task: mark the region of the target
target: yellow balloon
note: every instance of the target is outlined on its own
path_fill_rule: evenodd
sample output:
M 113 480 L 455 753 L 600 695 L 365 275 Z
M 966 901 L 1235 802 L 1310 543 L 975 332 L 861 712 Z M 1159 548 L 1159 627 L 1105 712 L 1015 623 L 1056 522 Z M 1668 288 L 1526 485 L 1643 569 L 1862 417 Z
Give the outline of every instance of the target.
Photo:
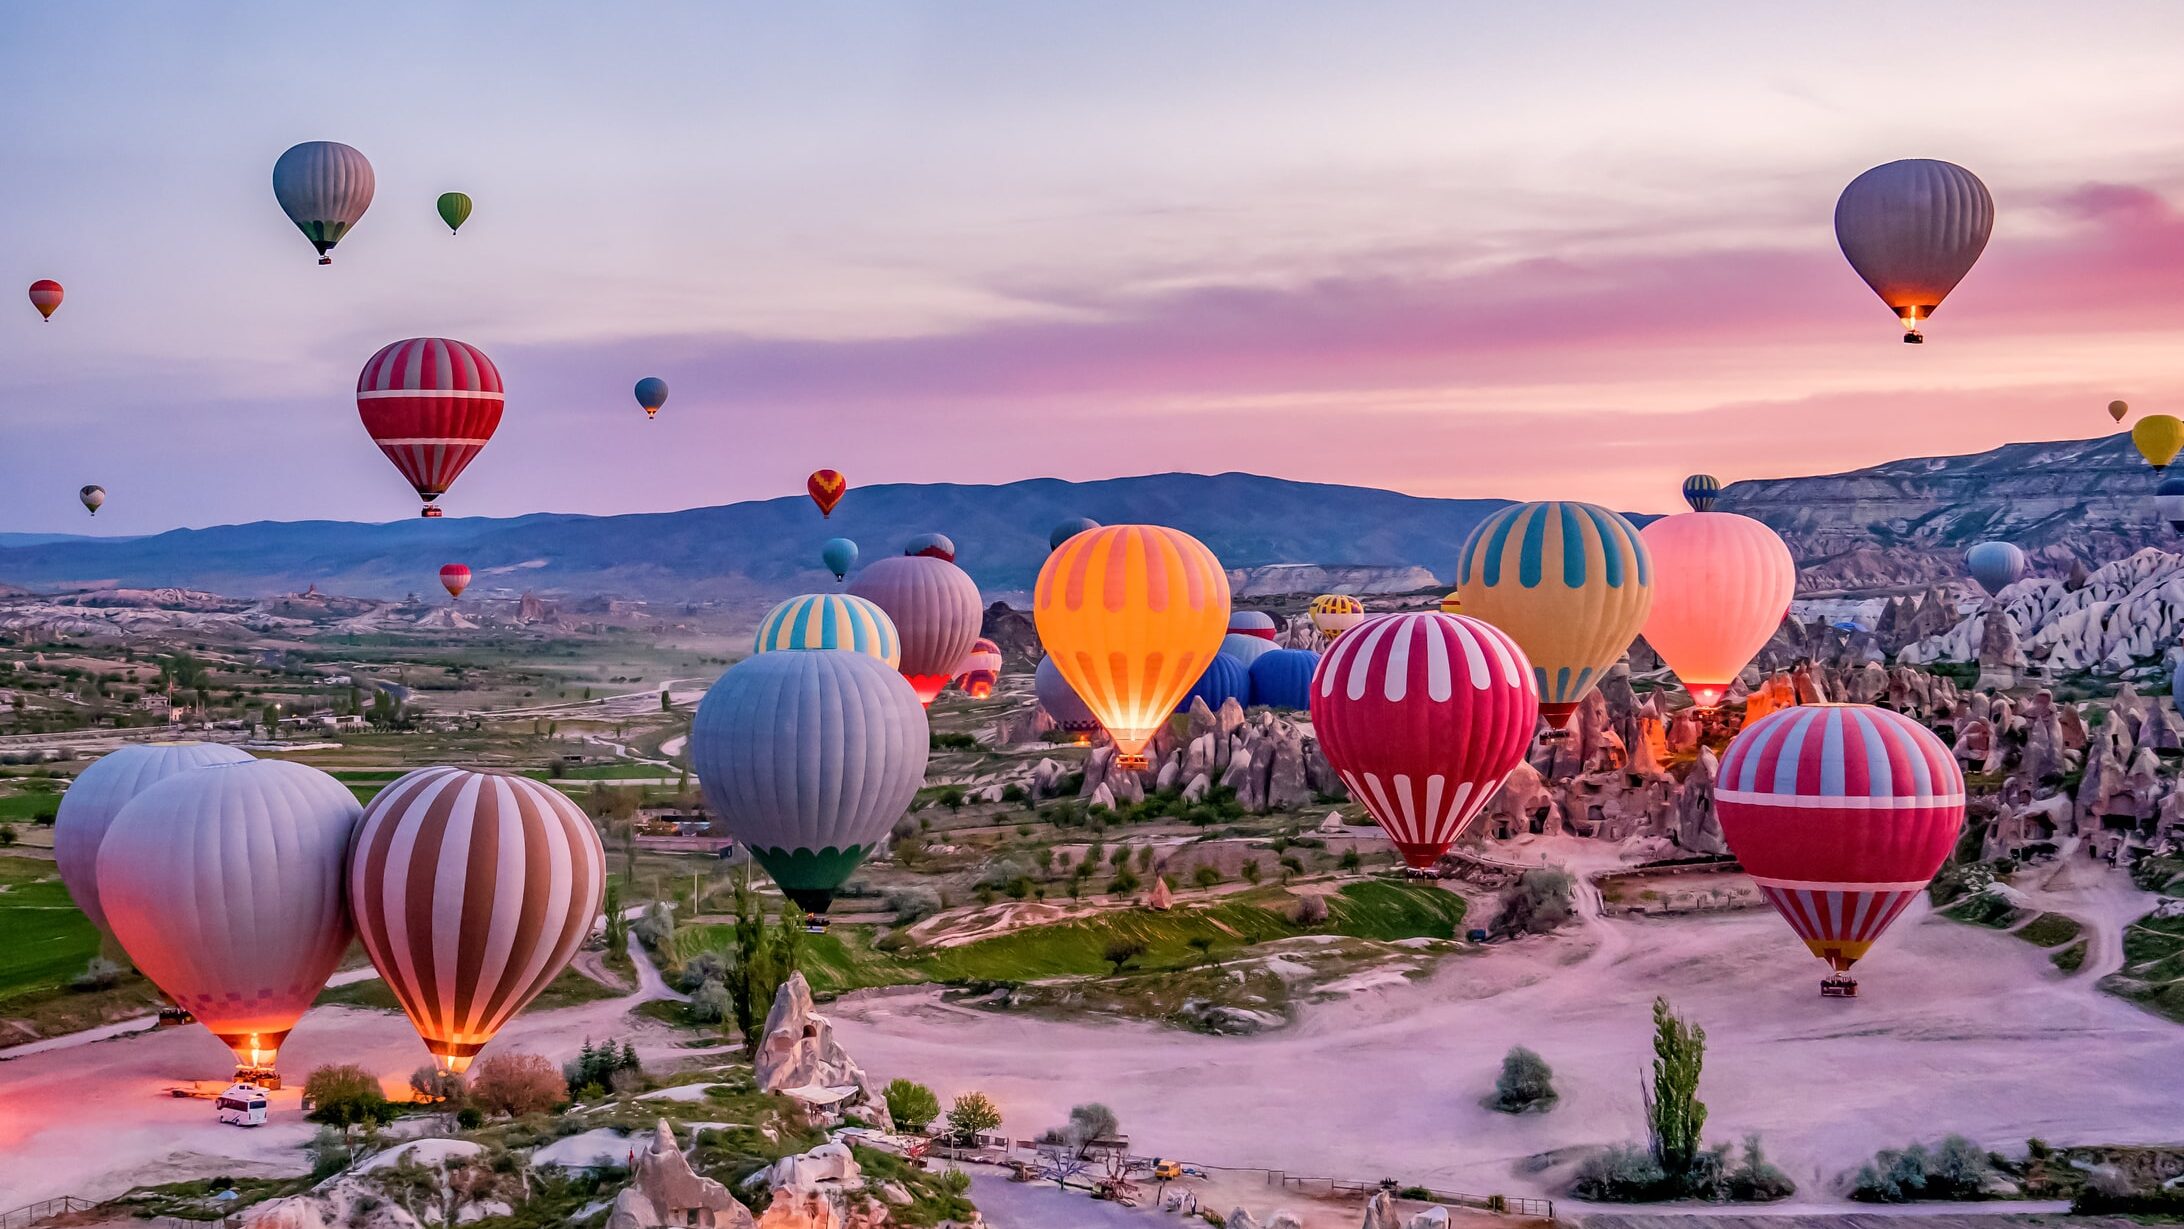
M 1652 561 L 1643 539 L 1630 523 L 1612 510 L 1580 502 L 1547 501 L 1512 505 L 1493 514 L 1475 530 L 1461 551 L 1457 588 L 1466 614 L 1492 623 L 1515 639 L 1531 662 L 1537 677 L 1542 715 L 1555 727 L 1566 727 L 1579 704 L 1623 654 L 1644 625 L 1652 603 Z
M 2184 448 L 2184 422 L 2172 415 L 2156 414 L 2142 417 L 2134 425 L 2131 433 L 2134 445 L 2157 472 L 2166 468 Z
M 1361 601 L 1351 595 L 1327 594 L 1315 598 L 1308 608 L 1309 617 L 1317 630 L 1331 642 L 1364 620 L 1364 607 Z
M 1034 592 L 1034 617 L 1039 636 L 1063 677 L 1106 728 L 1117 746 L 1119 767 L 1146 768 L 1144 748 L 1219 651 L 1230 617 L 1230 583 L 1219 561 L 1205 545 L 1182 531 L 1154 525 L 1109 525 L 1076 533 L 1050 554 L 1040 572 Z

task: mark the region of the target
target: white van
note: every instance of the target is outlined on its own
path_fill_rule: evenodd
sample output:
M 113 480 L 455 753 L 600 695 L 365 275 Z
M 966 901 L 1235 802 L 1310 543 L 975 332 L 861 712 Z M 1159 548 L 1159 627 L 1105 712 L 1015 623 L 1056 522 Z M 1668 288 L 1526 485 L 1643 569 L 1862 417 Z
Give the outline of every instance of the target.
M 249 1083 L 235 1083 L 222 1092 L 216 1100 L 218 1119 L 221 1123 L 249 1127 L 263 1125 L 267 1122 L 268 1090 L 258 1085 Z

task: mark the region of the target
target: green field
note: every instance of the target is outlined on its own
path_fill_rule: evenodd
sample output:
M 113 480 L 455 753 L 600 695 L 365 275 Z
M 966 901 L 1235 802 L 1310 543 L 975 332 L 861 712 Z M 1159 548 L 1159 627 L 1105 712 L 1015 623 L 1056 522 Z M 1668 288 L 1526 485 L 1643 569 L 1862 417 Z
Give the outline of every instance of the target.
M 1105 953 L 1122 940 L 1144 945 L 1127 967 L 1132 973 L 1185 969 L 1260 943 L 1313 933 L 1382 941 L 1416 938 L 1452 939 L 1460 931 L 1466 906 L 1462 897 L 1433 887 L 1384 881 L 1351 883 L 1329 898 L 1329 917 L 1323 925 L 1301 926 L 1291 918 L 1295 897 L 1276 886 L 1240 893 L 1205 908 L 1125 909 L 1018 930 L 959 946 L 895 953 L 875 950 L 869 930 L 846 928 L 807 937 L 802 965 L 816 992 L 833 993 L 864 987 L 925 982 L 964 984 L 1097 976 L 1115 972 Z M 724 923 L 686 927 L 677 937 L 677 958 L 686 960 L 700 951 L 728 949 L 733 929 Z M 1205 955 L 1190 943 L 1193 938 L 1211 941 Z
M 2126 929 L 2123 938 L 2125 962 L 2122 970 L 2104 979 L 2101 988 L 2139 1003 L 2168 1018 L 2184 1024 L 2184 917 L 2158 918 L 2148 914 Z
M 100 935 L 69 898 L 52 863 L 24 858 L 0 857 L 0 934 L 6 937 L 0 944 L 0 1015 L 8 1014 L 7 1001 L 21 994 L 58 989 L 83 972 L 88 962 L 99 953 Z

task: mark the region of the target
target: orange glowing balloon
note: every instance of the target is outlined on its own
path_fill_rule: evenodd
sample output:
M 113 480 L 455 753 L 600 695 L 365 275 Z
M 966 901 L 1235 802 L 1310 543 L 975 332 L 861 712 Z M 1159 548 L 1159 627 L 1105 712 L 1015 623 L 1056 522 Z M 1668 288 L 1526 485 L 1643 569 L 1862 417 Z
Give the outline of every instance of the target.
M 1787 546 L 1773 530 L 1753 518 L 1725 512 L 1692 512 L 1654 520 L 1639 532 L 1653 561 L 1653 599 L 1642 630 L 1646 640 L 1670 667 L 1700 709 L 1719 706 L 1730 685 L 1782 624 L 1796 587 L 1797 569 Z
M 1146 768 L 1144 748 L 1218 652 L 1230 618 L 1230 583 L 1219 561 L 1205 545 L 1184 532 L 1154 525 L 1109 525 L 1077 533 L 1051 552 L 1041 570 L 1034 593 L 1035 622 L 1041 639 L 1064 679 L 1106 728 L 1116 744 L 1120 767 Z

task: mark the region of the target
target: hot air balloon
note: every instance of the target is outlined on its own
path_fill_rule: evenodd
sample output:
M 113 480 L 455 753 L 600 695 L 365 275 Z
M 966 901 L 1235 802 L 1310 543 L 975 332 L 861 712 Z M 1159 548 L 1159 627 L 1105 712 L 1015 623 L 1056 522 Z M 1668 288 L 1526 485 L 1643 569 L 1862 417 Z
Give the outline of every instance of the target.
M 1059 548 L 1061 544 L 1077 534 L 1100 527 L 1099 522 L 1083 517 L 1069 517 L 1056 524 L 1049 534 L 1050 550 Z
M 952 539 L 940 533 L 925 533 L 914 536 L 906 543 L 903 554 L 910 556 L 924 556 L 952 562 L 956 559 L 956 549 Z
M 637 382 L 634 388 L 635 399 L 647 415 L 649 421 L 654 419 L 668 397 L 668 388 L 665 381 L 657 377 L 645 377 Z
M 2157 473 L 2164 471 L 2184 447 L 2184 422 L 2172 415 L 2156 414 L 2141 417 L 2133 426 L 2131 434 L 2134 445 Z
M 82 486 L 79 491 L 79 500 L 91 515 L 95 516 L 106 501 L 107 495 L 104 487 L 94 484 Z
M 1217 652 L 1209 661 L 1206 668 L 1184 694 L 1174 707 L 1175 712 L 1188 712 L 1194 700 L 1204 700 L 1208 708 L 1218 711 L 1228 699 L 1233 699 L 1241 706 L 1251 703 L 1250 669 L 1236 658 Z
M 951 561 L 928 555 L 884 557 L 859 571 L 847 592 L 875 603 L 891 617 L 901 637 L 900 669 L 924 704 L 930 704 L 948 684 L 957 667 L 979 637 L 983 621 L 982 599 L 973 580 Z
M 1250 704 L 1292 710 L 1303 710 L 1309 707 L 1310 685 L 1322 655 L 1311 650 L 1277 648 L 1261 655 L 1249 668 Z
M 1226 633 L 1258 638 L 1271 642 L 1276 639 L 1278 632 L 1276 621 L 1264 611 L 1245 609 L 1232 609 Z
M 2028 562 L 2022 550 L 2012 543 L 1997 541 L 1984 541 L 1968 549 L 1965 555 L 1967 570 L 1990 596 L 1998 595 L 2001 591 L 2025 576 L 2028 571 Z
M 1796 564 L 1778 534 L 1757 520 L 1732 513 L 1702 511 L 1660 518 L 1640 531 L 1653 563 L 1653 599 L 1642 633 L 1702 710 L 1717 707 L 1737 676 L 1780 627 L 1796 588 Z
M 443 222 L 448 225 L 452 234 L 456 233 L 472 213 L 473 205 L 472 199 L 466 193 L 452 192 L 443 193 L 437 198 L 436 209 Z
M 1721 489 L 1720 481 L 1712 475 L 1694 474 L 1685 478 L 1682 485 L 1682 495 L 1692 510 L 1698 512 L 1708 512 L 1712 510 Z
M 1274 641 L 1252 634 L 1237 632 L 1231 632 L 1223 636 L 1218 652 L 1234 657 L 1248 667 L 1264 654 L 1275 650 L 1277 646 Z
M 1034 692 L 1039 708 L 1044 711 L 1057 728 L 1081 735 L 1087 735 L 1102 728 L 1099 719 L 1071 687 L 1050 655 L 1041 658 L 1034 672 Z
M 828 540 L 822 547 L 821 561 L 839 581 L 845 578 L 847 573 L 855 567 L 859 553 L 857 544 L 850 539 L 839 537 Z
M 30 300 L 43 319 L 48 322 L 63 300 L 63 288 L 60 283 L 51 279 L 41 279 L 31 283 L 28 293 Z
M 1045 559 L 1034 591 L 1034 615 L 1039 635 L 1065 678 L 1110 733 L 1117 747 L 1116 765 L 1130 770 L 1147 767 L 1143 748 L 1218 651 L 1230 613 L 1230 583 L 1217 558 L 1198 540 L 1175 529 L 1148 525 L 1115 525 L 1089 530 L 1068 539 Z
M 1925 159 L 1907 159 L 1885 164 L 1862 173 L 1845 188 L 1836 205 L 1835 225 L 1839 246 L 1854 270 L 1903 321 L 1905 342 L 1923 342 L 1918 326 L 1972 268 L 1985 246 L 1994 222 L 1993 202 L 1985 186 L 1970 172 L 1951 163 Z
M 984 699 L 992 694 L 1005 661 L 998 646 L 993 640 L 981 637 L 974 644 L 973 648 L 958 667 L 955 676 L 964 693 L 975 699 Z
M 1441 613 L 1452 614 L 1462 614 L 1463 604 L 1460 592 L 1456 590 L 1451 590 L 1442 596 L 1438 604 Z
M 1331 642 L 1365 619 L 1363 603 L 1350 595 L 1326 594 L 1315 598 L 1309 607 L 1309 616 L 1316 629 Z
M 421 516 L 441 516 L 435 503 L 490 440 L 501 419 L 505 397 L 500 373 L 485 353 L 465 343 L 445 338 L 411 338 L 382 347 L 361 369 L 356 396 L 360 416 L 371 437 L 424 502 Z
M 112 933 L 100 901 L 96 872 L 98 851 L 107 831 L 123 806 L 144 790 L 177 773 L 213 764 L 248 762 L 253 757 L 223 744 L 192 742 L 127 743 L 90 763 L 61 796 L 54 822 L 53 851 L 59 874 L 74 903 L 99 930 Z
M 2128 403 L 2121 400 L 2112 400 L 2107 407 L 2107 411 L 2112 419 L 2119 423 L 2126 417 L 2129 411 Z
M 332 264 L 328 253 L 358 221 L 371 204 L 376 182 L 370 162 L 358 150 L 338 142 L 314 141 L 295 145 L 282 154 L 273 168 L 272 184 L 279 205 L 319 253 L 321 265 Z
M 759 654 L 734 665 L 714 684 L 700 704 L 689 734 L 689 757 L 720 829 L 743 844 L 792 901 L 811 914 L 824 912 L 836 889 L 907 810 L 924 778 L 931 735 L 918 696 L 901 676 L 873 657 L 858 653 L 789 651 Z
M 822 513 L 823 518 L 829 517 L 846 492 L 847 484 L 843 475 L 833 469 L 821 469 L 813 472 L 807 480 L 807 491 L 811 499 Z
M 345 865 L 360 806 L 347 787 L 318 769 L 286 761 L 254 760 L 179 771 L 138 793 L 117 813 L 96 854 L 99 898 L 113 933 L 140 971 L 234 1051 L 238 1077 L 278 1087 L 274 1066 L 280 1045 L 333 973 L 352 937 L 344 888 Z
M 755 639 L 753 653 L 792 650 L 844 650 L 870 655 L 895 669 L 901 664 L 902 648 L 897 626 L 882 607 L 861 597 L 842 594 L 807 594 L 788 599 L 775 606 L 760 623 Z
M 1313 729 L 1330 764 L 1383 827 L 1410 867 L 1428 868 L 1446 852 L 1524 756 L 1540 715 L 1531 669 L 1516 642 L 1492 625 L 1463 616 L 1415 612 L 1376 616 L 1335 642 L 1320 662 L 1309 690 Z
M 358 822 L 346 880 L 356 935 L 441 1071 L 461 1073 L 496 1033 L 564 970 L 598 917 L 604 886 L 605 851 L 590 818 L 564 794 L 541 782 L 509 772 L 443 767 L 412 770 L 379 792 Z
M 1566 727 L 1579 704 L 1623 654 L 1646 622 L 1652 599 L 1652 565 L 1642 537 L 1628 521 L 1613 511 L 1587 503 L 1551 501 L 1511 505 L 1492 514 L 1474 530 L 1459 554 L 1458 585 L 1467 611 L 1505 631 L 1522 647 L 1535 672 L 1542 713 L 1552 727 Z
M 1721 759 L 1714 797 L 1726 843 L 1769 900 L 1814 954 L 1829 962 L 1837 975 L 1823 982 L 1823 993 L 1854 993 L 1855 983 L 1842 976 L 1932 879 L 1956 843 L 1965 812 L 1965 783 L 1952 753 L 1932 732 L 1908 717 L 1872 706 L 1822 704 L 1779 709 L 1736 735 Z
M 472 573 L 468 566 L 460 563 L 448 563 L 439 568 L 439 580 L 452 599 L 457 599 L 470 584 L 472 577 Z
M 2184 479 L 2176 476 L 2165 476 L 2157 489 L 2154 498 L 2155 512 L 2175 531 L 2184 532 Z

